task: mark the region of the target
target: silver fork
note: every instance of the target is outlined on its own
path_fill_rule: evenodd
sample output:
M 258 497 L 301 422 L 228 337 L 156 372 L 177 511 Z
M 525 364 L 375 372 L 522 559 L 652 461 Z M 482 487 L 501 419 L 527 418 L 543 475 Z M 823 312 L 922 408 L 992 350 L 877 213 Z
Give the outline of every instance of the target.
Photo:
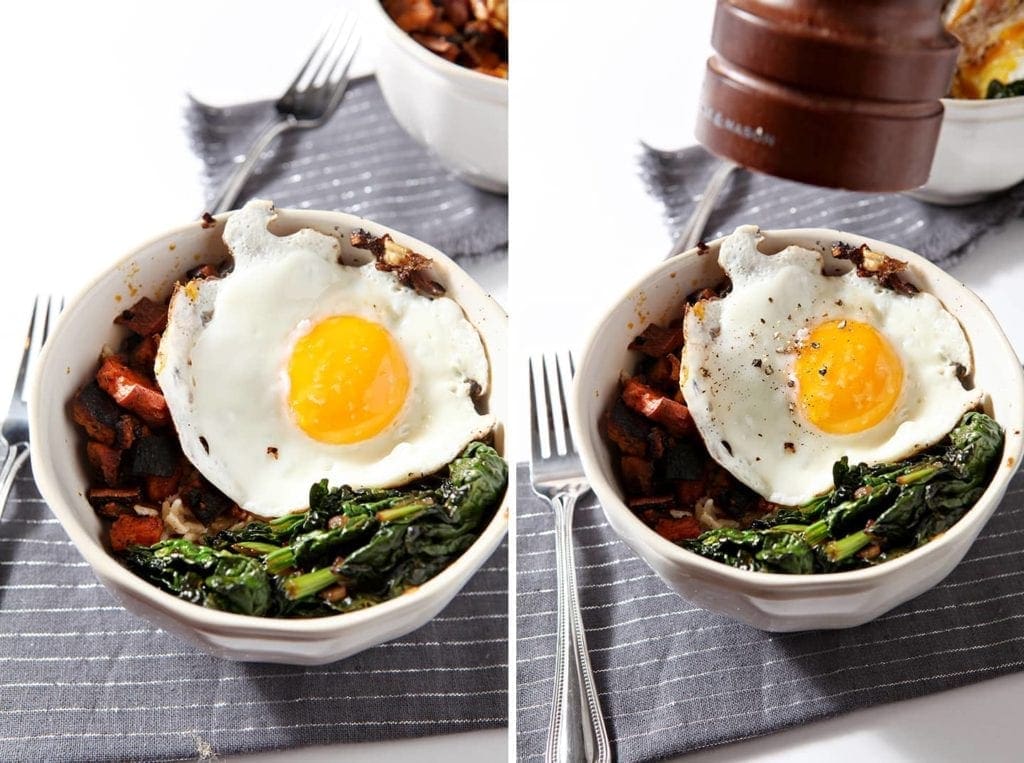
M 275 115 L 256 139 L 243 159 L 222 185 L 212 203 L 210 211 L 215 214 L 232 209 L 242 188 L 271 142 L 287 131 L 299 128 L 313 128 L 322 125 L 334 112 L 340 103 L 349 82 L 348 72 L 359 44 L 354 15 L 342 13 L 322 36 L 287 91 L 275 103 Z
M 717 167 L 710 177 L 704 191 L 686 223 L 679 231 L 675 243 L 665 259 L 669 259 L 696 246 L 702 239 L 708 221 L 712 212 L 732 173 L 741 167 L 728 160 L 722 160 L 721 164 Z
M 531 404 L 531 431 L 532 453 L 530 469 L 533 490 L 551 504 L 555 518 L 557 600 L 557 643 L 555 669 L 555 684 L 545 759 L 550 763 L 566 761 L 611 761 L 611 751 L 588 654 L 585 632 L 579 605 L 572 535 L 574 507 L 578 499 L 589 490 L 568 424 L 566 393 L 574 373 L 571 354 L 565 352 L 531 358 L 529 373 Z
M 34 363 L 63 306 L 63 299 L 59 297 L 38 295 L 35 302 L 22 357 L 9 409 L 0 429 L 0 516 L 2 516 L 15 477 L 28 456 L 29 429 L 28 425 L 26 385 L 29 369 Z

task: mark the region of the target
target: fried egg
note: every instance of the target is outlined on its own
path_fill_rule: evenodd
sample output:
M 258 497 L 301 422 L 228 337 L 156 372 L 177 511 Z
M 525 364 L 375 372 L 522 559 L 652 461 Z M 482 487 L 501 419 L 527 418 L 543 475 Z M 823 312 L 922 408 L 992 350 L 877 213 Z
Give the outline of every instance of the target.
M 875 463 L 902 459 L 942 439 L 981 398 L 978 392 L 966 389 L 961 378 L 971 370 L 971 349 L 959 324 L 934 296 L 922 292 L 908 295 L 889 290 L 851 270 L 843 275 L 823 275 L 823 254 L 793 245 L 771 256 L 759 252 L 760 233 L 755 226 L 741 226 L 722 243 L 718 261 L 731 280 L 731 290 L 724 298 L 698 301 L 685 314 L 680 386 L 690 412 L 712 457 L 741 481 L 770 501 L 797 506 L 832 487 L 832 464 L 845 455 L 853 462 Z
M 355 487 L 392 487 L 434 472 L 452 460 L 468 442 L 485 436 L 494 426 L 493 417 L 477 412 L 473 394 L 487 390 L 490 372 L 482 340 L 457 303 L 446 297 L 430 299 L 403 285 L 392 273 L 378 271 L 372 263 L 358 267 L 339 264 L 339 240 L 307 228 L 280 238 L 267 229 L 274 216 L 272 203 L 256 200 L 230 216 L 223 235 L 233 258 L 233 270 L 223 278 L 192 281 L 176 287 L 156 363 L 157 379 L 165 395 L 186 456 L 208 480 L 244 508 L 263 516 L 277 516 L 307 505 L 310 485 L 323 478 Z

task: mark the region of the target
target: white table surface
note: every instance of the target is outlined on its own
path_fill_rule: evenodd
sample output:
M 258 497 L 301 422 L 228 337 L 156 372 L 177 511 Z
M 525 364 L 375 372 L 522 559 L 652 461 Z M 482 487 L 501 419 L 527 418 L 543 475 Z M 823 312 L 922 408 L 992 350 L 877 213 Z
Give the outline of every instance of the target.
M 511 219 L 513 316 L 518 345 L 579 346 L 600 313 L 669 250 L 671 241 L 658 208 L 647 196 L 636 171 L 637 140 L 668 150 L 692 144 L 698 92 L 710 43 L 711 0 L 645 0 L 627 4 L 630 13 L 590 12 L 573 0 L 516 3 L 512 70 Z M 764 738 L 686 756 L 694 763 L 784 760 L 788 763 L 920 761 L 1006 761 L 1023 759 L 1016 736 L 1024 687 L 1024 674 L 1017 674 L 926 697 L 864 710 Z M 1019 356 L 1024 356 L 1024 221 L 1016 221 L 986 237 L 953 272 L 988 303 L 1008 333 Z M 520 437 L 517 453 L 528 453 Z
M 307 0 L 301 3 L 236 0 L 179 0 L 168 4 L 94 2 L 82 4 L 46 0 L 7 7 L 0 40 L 0 74 L 5 105 L 0 130 L 4 158 L 0 203 L 6 219 L 0 282 L 0 400 L 8 401 L 35 292 L 74 294 L 95 274 L 145 240 L 197 216 L 204 203 L 199 162 L 190 151 L 184 127 L 186 93 L 218 105 L 275 97 L 288 85 L 336 9 L 350 0 Z M 507 731 L 499 729 L 413 740 L 302 749 L 302 761 L 394 761 L 505 760 Z M 503 302 L 506 290 L 491 272 L 480 280 Z M 263 761 L 300 759 L 294 751 L 242 758 Z M 373 57 L 362 50 L 353 68 L 356 74 L 371 70 Z

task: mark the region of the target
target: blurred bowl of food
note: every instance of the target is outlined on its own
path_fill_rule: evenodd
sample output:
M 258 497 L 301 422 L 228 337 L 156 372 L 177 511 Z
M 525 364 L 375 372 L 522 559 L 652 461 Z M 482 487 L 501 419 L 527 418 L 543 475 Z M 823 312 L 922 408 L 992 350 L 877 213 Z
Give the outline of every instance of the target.
M 446 441 L 462 454 L 431 476 L 435 464 L 405 465 L 390 491 L 359 490 L 359 470 L 344 478 L 357 488 L 310 489 L 308 474 L 294 476 L 295 492 L 276 510 L 248 511 L 287 482 L 289 454 L 324 476 L 344 459 L 359 458 L 365 444 L 395 433 L 404 443 L 385 452 L 406 451 L 427 430 L 416 423 L 417 409 L 431 419 L 423 370 L 409 353 L 396 323 L 387 329 L 410 371 L 404 406 L 379 434 L 348 444 L 322 443 L 306 425 L 283 424 L 271 442 L 250 428 L 262 421 L 296 422 L 295 391 L 315 378 L 296 375 L 299 344 L 335 322 L 339 308 L 351 327 L 367 329 L 369 304 L 388 294 L 405 298 L 406 308 L 373 313 L 428 331 L 426 313 L 445 313 L 486 365 L 475 365 L 482 382 L 444 384 L 440 394 L 461 397 L 462 417 L 492 427 L 486 436 L 478 426 L 470 437 L 489 441 L 492 455 L 504 453 L 506 315 L 463 270 L 431 246 L 364 219 L 337 212 L 277 210 L 258 200 L 239 211 L 183 225 L 142 244 L 105 270 L 69 304 L 43 350 L 31 385 L 30 420 L 35 479 L 42 495 L 95 575 L 129 610 L 211 654 L 236 660 L 322 665 L 419 628 L 444 608 L 499 545 L 507 529 L 508 498 L 499 496 L 474 518 L 448 516 L 462 479 L 453 466 L 472 448 Z M 230 326 L 233 309 L 221 299 L 244 270 L 272 301 L 254 311 L 251 292 L 235 305 L 252 320 L 237 324 L 251 338 L 223 346 L 214 353 L 231 359 L 209 375 L 189 332 Z M 384 287 L 365 305 L 334 303 L 283 330 L 293 347 L 281 357 L 267 336 L 251 333 L 287 323 L 273 318 L 278 306 L 307 313 L 308 296 L 368 293 L 374 282 Z M 405 534 L 414 528 L 422 540 L 436 535 L 425 556 L 365 559 L 358 573 L 354 561 L 386 533 Z M 247 360 L 260 357 L 287 359 L 288 375 L 244 390 Z M 428 299 L 373 263 L 383 257 L 416 260 L 427 267 L 406 274 L 435 296 Z M 240 483 L 244 497 L 223 480 L 237 470 L 237 457 L 257 445 L 263 465 Z M 288 396 L 273 417 L 259 414 L 259 390 L 286 384 Z M 212 411 L 223 427 L 203 418 L 204 395 L 225 393 Z M 224 232 L 242 213 L 230 252 Z M 343 545 L 315 550 L 315 544 L 333 537 Z M 346 591 L 341 566 L 347 560 L 352 576 Z M 389 456 L 373 454 L 363 466 L 383 463 Z M 363 595 L 354 580 L 370 572 Z M 317 567 L 323 580 L 301 577 Z M 329 448 L 323 459 L 305 448 Z M 278 476 L 249 490 L 276 469 Z M 282 564 L 269 563 L 275 549 Z M 174 359 L 183 347 L 188 359 Z M 459 365 L 451 354 L 444 365 Z
M 915 198 L 939 205 L 960 205 L 973 203 L 1010 188 L 1024 181 L 1024 151 L 1020 150 L 1021 137 L 1024 133 L 1024 96 L 989 100 L 943 99 L 945 112 L 934 159 L 927 184 L 908 193 Z
M 925 259 L 899 247 L 832 229 L 766 230 L 757 249 L 730 260 L 731 273 L 744 279 L 742 286 L 727 278 L 719 256 L 729 237 L 708 243 L 660 264 L 622 295 L 596 326 L 578 363 L 569 419 L 586 474 L 612 528 L 676 593 L 693 604 L 767 631 L 846 628 L 863 624 L 934 586 L 958 564 L 1000 502 L 1024 451 L 1024 376 L 1016 356 L 992 314 L 972 292 Z M 805 284 L 841 280 L 872 303 L 889 288 L 874 285 L 831 254 L 837 241 L 841 252 L 871 252 L 866 268 L 895 259 L 907 264 L 901 274 L 933 307 L 941 305 L 952 336 L 962 327 L 961 350 L 973 354 L 973 372 L 962 387 L 946 369 L 946 392 L 922 395 L 945 417 L 957 397 L 989 415 L 1006 434 L 990 441 L 989 476 L 979 478 L 966 513 L 937 533 L 923 532 L 921 546 L 897 549 L 884 543 L 869 549 L 872 529 L 883 538 L 877 517 L 838 529 L 835 543 L 816 534 L 834 526 L 849 504 L 829 514 L 817 502 L 836 481 L 834 454 L 850 452 L 856 437 L 847 433 L 832 441 L 804 420 L 805 391 L 842 373 L 840 362 L 813 363 L 806 374 L 793 364 L 830 346 L 816 331 L 830 325 L 843 334 L 854 323 L 859 299 L 849 294 L 815 302 Z M 770 289 L 760 277 L 787 260 L 816 266 L 818 276 L 777 280 Z M 813 479 L 819 482 L 804 494 L 816 496 L 787 515 L 775 495 Z M 714 306 L 742 292 L 753 296 L 747 321 L 737 309 L 721 320 Z M 850 487 L 849 499 L 881 498 L 884 489 Z M 859 314 L 880 323 L 896 312 L 875 307 Z M 886 304 L 911 306 L 915 297 L 890 293 Z M 687 320 L 708 330 L 684 339 Z M 766 477 L 774 482 L 773 493 L 750 485 Z M 828 448 L 834 453 L 812 468 L 807 465 Z M 901 354 L 918 341 L 892 341 Z M 956 411 L 934 430 L 941 433 L 959 415 Z M 935 475 L 928 469 L 896 484 Z M 937 465 L 927 448 L 916 457 Z M 801 315 L 817 325 L 805 333 Z M 776 425 L 769 423 L 770 411 L 778 412 Z M 738 350 L 725 348 L 731 335 Z M 799 554 L 781 548 L 791 542 Z
M 1024 153 L 1019 148 L 1024 129 L 1024 4 L 1020 0 L 1000 1 L 955 0 L 947 4 L 944 18 L 947 28 L 962 44 L 950 96 L 942 100 L 945 113 L 929 178 L 926 185 L 909 193 L 913 197 L 936 204 L 955 205 L 972 203 L 1024 181 Z
M 492 192 L 507 193 L 508 181 L 508 154 L 507 3 L 503 0 L 452 0 L 437 4 L 424 0 L 365 0 L 363 16 L 376 51 L 376 76 L 385 99 L 396 120 L 418 142 L 435 153 L 443 165 L 473 185 Z

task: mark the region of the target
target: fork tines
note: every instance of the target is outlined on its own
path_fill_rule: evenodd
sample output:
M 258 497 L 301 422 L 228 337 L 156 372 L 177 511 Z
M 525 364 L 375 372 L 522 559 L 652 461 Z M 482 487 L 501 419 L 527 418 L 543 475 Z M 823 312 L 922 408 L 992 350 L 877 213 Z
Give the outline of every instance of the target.
M 566 350 L 541 353 L 530 358 L 529 375 L 531 403 L 531 435 L 534 459 L 568 455 L 576 452 L 568 421 L 568 398 L 574 374 L 574 367 L 571 352 Z
M 331 23 L 315 46 L 286 93 L 282 101 L 314 86 L 320 86 L 344 77 L 358 46 L 351 44 L 356 32 L 356 20 L 353 14 L 342 14 Z
M 36 296 L 25 342 L 25 347 L 14 393 L 22 402 L 27 402 L 27 380 L 35 366 L 39 353 L 46 338 L 52 331 L 56 320 L 63 308 L 64 299 L 57 295 L 45 295 L 41 294 Z

